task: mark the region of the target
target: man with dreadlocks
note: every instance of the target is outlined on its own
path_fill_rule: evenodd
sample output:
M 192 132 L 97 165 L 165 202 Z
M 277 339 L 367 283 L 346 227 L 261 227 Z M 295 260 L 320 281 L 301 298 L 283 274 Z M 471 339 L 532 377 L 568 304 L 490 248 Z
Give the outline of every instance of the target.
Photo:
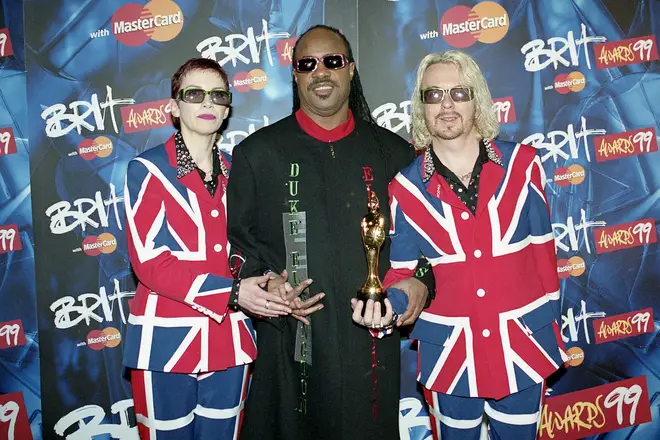
M 351 302 L 366 279 L 367 267 L 360 229 L 361 218 L 367 213 L 368 189 L 382 198 L 381 211 L 387 216 L 387 181 L 414 159 L 414 150 L 405 140 L 375 125 L 363 94 L 350 45 L 337 29 L 318 25 L 301 35 L 293 50 L 294 114 L 251 135 L 234 149 L 232 172 L 228 188 L 228 234 L 235 261 L 241 262 L 238 278 L 271 272 L 268 289 L 288 298 L 292 312 L 285 317 L 255 320 L 260 351 L 253 374 L 241 439 L 253 440 L 398 439 L 399 367 L 399 339 L 395 337 L 375 338 L 363 327 L 352 323 Z M 428 288 L 411 276 L 396 285 L 407 294 L 408 307 L 394 325 L 407 325 L 417 317 L 426 303 Z M 385 311 L 368 303 L 363 323 L 386 332 L 393 323 L 390 303 Z M 387 242 L 381 251 L 380 268 L 382 277 L 389 266 Z M 308 287 L 301 299 L 295 296 Z M 266 302 L 264 308 L 277 307 Z

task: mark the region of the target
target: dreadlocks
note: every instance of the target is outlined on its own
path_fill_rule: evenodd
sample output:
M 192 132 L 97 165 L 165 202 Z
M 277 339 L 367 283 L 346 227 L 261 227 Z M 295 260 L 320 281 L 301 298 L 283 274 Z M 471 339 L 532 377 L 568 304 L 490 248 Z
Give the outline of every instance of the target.
M 361 83 L 357 68 L 355 68 L 353 77 L 350 83 L 349 103 L 349 107 L 356 118 L 362 119 L 374 124 L 376 123 L 371 114 L 371 112 L 363 92 Z M 337 28 L 319 24 L 310 28 L 299 37 L 294 46 L 292 55 L 292 59 L 295 60 L 298 46 L 307 33 L 316 29 L 322 29 L 333 33 L 341 39 L 346 49 L 346 56 L 349 62 L 355 62 L 352 50 L 350 44 L 344 35 Z M 292 79 L 293 93 L 293 112 L 296 112 L 300 107 L 300 100 L 298 94 L 297 83 Z

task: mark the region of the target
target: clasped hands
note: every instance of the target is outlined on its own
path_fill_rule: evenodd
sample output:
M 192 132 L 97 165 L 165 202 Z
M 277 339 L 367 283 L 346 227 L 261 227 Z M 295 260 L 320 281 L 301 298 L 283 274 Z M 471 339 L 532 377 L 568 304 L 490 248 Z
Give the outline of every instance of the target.
M 326 293 L 319 293 L 303 301 L 299 296 L 314 280 L 308 279 L 301 282 L 298 286 L 294 287 L 287 281 L 288 275 L 286 269 L 280 274 L 270 273 L 260 277 L 247 278 L 241 281 L 237 304 L 243 309 L 257 316 L 271 318 L 290 315 L 307 325 L 311 324 L 306 317 L 323 308 L 323 304 L 319 303 Z
M 238 299 L 238 303 L 241 308 L 257 316 L 269 318 L 290 315 L 306 325 L 311 324 L 306 317 L 324 308 L 324 304 L 319 302 L 325 297 L 325 293 L 321 292 L 303 301 L 299 296 L 314 281 L 310 279 L 303 280 L 298 286 L 294 287 L 287 281 L 288 275 L 286 269 L 280 274 L 270 273 L 264 276 L 248 278 L 241 281 Z M 369 300 L 363 314 L 364 302 L 353 298 L 351 304 L 353 311 L 352 319 L 357 324 L 374 329 L 386 328 L 394 324 L 398 327 L 413 324 L 423 309 L 428 295 L 428 290 L 425 285 L 415 278 L 409 278 L 390 286 L 401 290 L 408 296 L 408 305 L 404 313 L 396 319 L 389 299 L 384 300 L 386 308 L 384 315 L 379 304 Z

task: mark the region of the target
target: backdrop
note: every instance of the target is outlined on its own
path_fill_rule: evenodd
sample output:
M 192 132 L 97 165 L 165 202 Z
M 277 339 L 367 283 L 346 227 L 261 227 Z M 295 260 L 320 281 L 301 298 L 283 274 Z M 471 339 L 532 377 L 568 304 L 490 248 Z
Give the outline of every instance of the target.
M 456 47 L 477 58 L 488 80 L 501 124 L 501 138 L 530 144 L 543 151 L 562 286 L 562 334 L 569 348 L 571 367 L 550 379 L 539 432 L 539 438 L 647 439 L 660 437 L 660 356 L 657 352 L 655 312 L 660 307 L 656 221 L 660 162 L 657 143 L 660 89 L 657 44 L 659 0 L 517 0 L 490 2 L 431 0 L 181 0 L 173 1 L 3 0 L 0 4 L 0 414 L 0 439 L 137 439 L 130 390 L 121 373 L 122 337 L 135 284 L 127 259 L 123 202 L 123 183 L 127 162 L 171 136 L 168 101 L 171 74 L 190 56 L 214 58 L 229 72 L 234 99 L 231 117 L 219 143 L 228 152 L 249 134 L 291 113 L 291 49 L 297 36 L 318 22 L 341 28 L 353 45 L 367 96 L 378 124 L 410 139 L 410 98 L 417 64 L 425 54 Z M 401 439 L 430 439 L 429 420 L 417 386 L 415 346 L 402 340 Z M 152 17 L 156 26 L 144 29 L 139 20 Z

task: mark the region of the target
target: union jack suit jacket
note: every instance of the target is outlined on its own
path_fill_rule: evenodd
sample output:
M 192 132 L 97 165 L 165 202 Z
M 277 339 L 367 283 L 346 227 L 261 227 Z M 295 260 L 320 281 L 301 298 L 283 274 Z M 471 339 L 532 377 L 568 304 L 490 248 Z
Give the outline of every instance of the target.
M 194 373 L 224 370 L 230 367 L 252 362 L 256 356 L 256 336 L 250 319 L 242 312 L 229 309 L 228 304 L 232 283 L 228 260 L 229 246 L 226 233 L 226 189 L 230 157 L 222 154 L 223 170 L 215 196 L 211 197 L 196 171 L 178 178 L 174 136 L 164 144 L 148 150 L 130 162 L 128 166 L 124 193 L 129 255 L 133 269 L 139 281 L 134 299 L 131 304 L 124 351 L 124 365 L 136 369 L 181 373 Z
M 545 176 L 540 158 L 533 147 L 498 140 L 488 145 L 490 160 L 485 163 L 480 176 L 476 215 L 472 214 L 440 175 L 435 171 L 431 154 L 427 151 L 394 178 L 389 187 L 391 210 L 391 267 L 382 283 L 387 287 L 412 275 L 421 253 L 431 262 L 436 282 L 436 297 L 416 322 L 410 337 L 419 341 L 418 380 L 429 390 L 461 396 L 499 399 L 541 382 L 561 366 L 566 358 L 557 322 L 560 315 L 560 296 L 554 240 L 547 202 L 544 193 Z

